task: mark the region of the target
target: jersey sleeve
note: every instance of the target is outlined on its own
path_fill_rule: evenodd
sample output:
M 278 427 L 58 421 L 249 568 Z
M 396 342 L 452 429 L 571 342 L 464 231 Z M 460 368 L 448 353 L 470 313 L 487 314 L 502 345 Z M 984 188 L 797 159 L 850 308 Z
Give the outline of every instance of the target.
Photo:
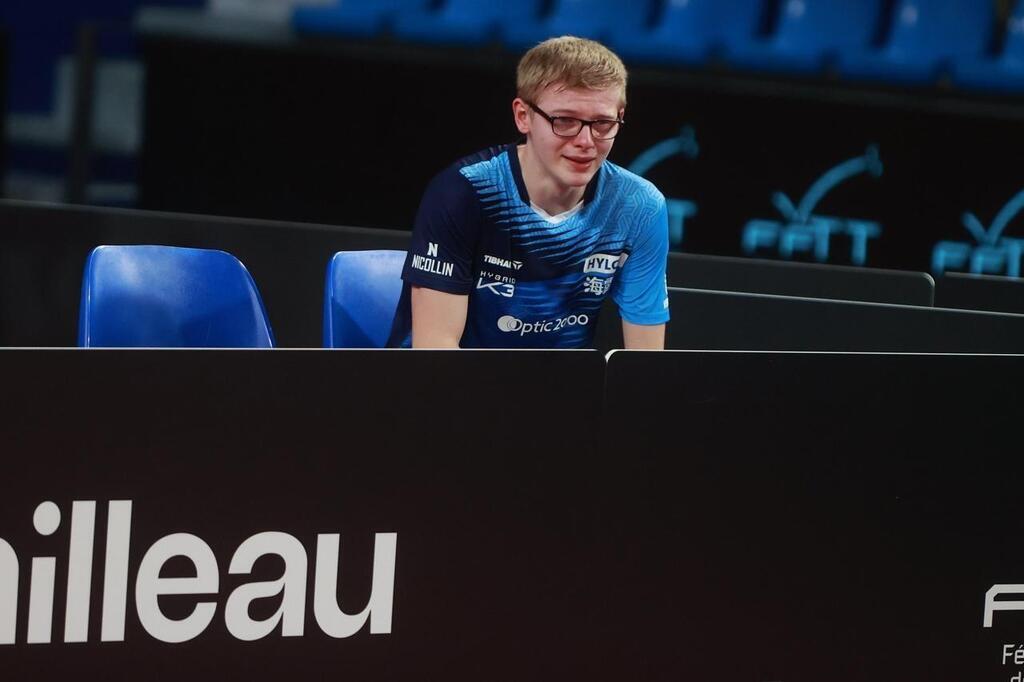
M 611 295 L 619 309 L 621 317 L 629 323 L 644 325 L 664 324 L 669 319 L 666 273 L 668 250 L 668 226 L 667 207 L 664 197 L 656 192 L 652 198 L 650 210 L 645 213 L 630 254 L 618 275 Z
M 474 191 L 468 181 L 455 169 L 448 169 L 434 178 L 425 191 L 416 218 L 408 253 L 401 278 L 412 285 L 455 294 L 469 294 L 473 289 L 472 271 L 480 225 L 480 211 Z

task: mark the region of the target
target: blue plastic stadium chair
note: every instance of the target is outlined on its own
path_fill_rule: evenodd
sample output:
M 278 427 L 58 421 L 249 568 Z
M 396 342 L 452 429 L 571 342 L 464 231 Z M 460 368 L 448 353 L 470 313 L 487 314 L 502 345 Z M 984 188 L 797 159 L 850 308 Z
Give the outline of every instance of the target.
M 573 35 L 608 42 L 613 32 L 642 28 L 649 18 L 653 0 L 553 0 L 553 7 L 545 16 L 536 21 L 526 21 L 514 24 L 510 23 L 499 28 L 500 39 L 509 47 L 518 50 L 530 47 L 550 37 Z
M 397 250 L 339 251 L 332 258 L 328 267 L 324 302 L 323 345 L 327 348 L 382 348 L 386 345 L 403 286 L 401 273 L 407 252 Z
M 487 2 L 479 0 L 448 0 L 440 9 L 405 12 L 395 18 L 393 33 L 403 39 L 434 43 L 467 44 L 483 44 L 496 38 L 499 29 L 505 26 L 536 23 L 540 15 L 545 0 L 516 0 L 512 2 Z
M 734 65 L 749 69 L 808 74 L 820 71 L 841 52 L 869 49 L 879 24 L 884 6 L 882 0 L 785 0 L 781 5 L 776 28 L 773 34 L 766 39 L 737 45 L 728 54 L 729 61 Z
M 1019 92 L 1024 90 L 1024 0 L 1018 0 L 1007 22 L 1005 43 L 999 55 L 993 58 L 964 58 L 957 61 L 954 65 L 953 79 L 956 84 L 964 87 L 989 90 Z
M 949 68 L 951 62 L 959 58 L 983 56 L 989 45 L 995 20 L 994 3 L 984 0 L 896 0 L 890 34 L 885 45 L 876 50 L 844 52 L 839 58 L 839 70 L 844 76 L 874 80 L 885 80 L 909 83 L 925 83 L 935 79 Z
M 358 37 L 371 37 L 390 29 L 396 16 L 403 13 L 423 11 L 430 6 L 432 0 L 336 0 L 332 6 L 298 6 L 293 10 L 292 24 L 296 31 L 302 33 L 340 35 Z
M 78 345 L 84 347 L 205 347 L 272 348 L 274 340 L 261 298 L 250 274 L 236 258 L 222 251 L 161 246 L 99 246 L 92 251 L 85 266 L 79 315 Z
M 621 26 L 613 32 L 610 39 L 611 46 L 626 60 L 635 62 L 702 63 L 715 53 L 727 53 L 734 47 L 746 44 L 753 40 L 760 22 L 763 0 L 667 0 L 653 25 L 649 27 Z

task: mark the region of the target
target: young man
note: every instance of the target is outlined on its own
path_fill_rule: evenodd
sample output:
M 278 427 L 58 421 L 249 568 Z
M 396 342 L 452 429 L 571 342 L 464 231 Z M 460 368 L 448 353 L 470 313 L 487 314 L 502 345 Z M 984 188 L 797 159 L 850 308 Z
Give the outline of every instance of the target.
M 427 188 L 416 219 L 409 254 L 402 274 L 405 283 L 388 345 L 430 348 L 574 348 L 590 346 L 603 299 L 610 294 L 620 311 L 626 348 L 664 348 L 664 325 L 669 318 L 665 272 L 669 244 L 665 198 L 651 183 L 605 160 L 624 121 L 626 71 L 620 59 L 601 44 L 572 36 L 545 40 L 522 56 L 517 72 L 518 95 L 512 103 L 515 123 L 526 143 L 492 148 L 461 160 L 438 175 Z

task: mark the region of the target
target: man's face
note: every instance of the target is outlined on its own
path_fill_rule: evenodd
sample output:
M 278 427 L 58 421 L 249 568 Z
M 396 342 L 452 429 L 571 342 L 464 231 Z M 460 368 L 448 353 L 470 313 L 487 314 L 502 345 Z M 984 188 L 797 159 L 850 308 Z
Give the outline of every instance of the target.
M 565 189 L 583 187 L 588 184 L 612 148 L 614 140 L 594 139 L 591 128 L 585 125 L 576 136 L 569 138 L 555 135 L 549 122 L 518 97 L 513 104 L 517 126 L 522 133 L 527 134 L 527 142 L 543 173 L 551 179 L 557 187 Z M 621 90 L 617 88 L 594 90 L 582 88 L 564 88 L 553 84 L 541 92 L 534 104 L 551 117 L 564 116 L 587 120 L 612 120 L 620 118 L 622 112 L 620 108 Z

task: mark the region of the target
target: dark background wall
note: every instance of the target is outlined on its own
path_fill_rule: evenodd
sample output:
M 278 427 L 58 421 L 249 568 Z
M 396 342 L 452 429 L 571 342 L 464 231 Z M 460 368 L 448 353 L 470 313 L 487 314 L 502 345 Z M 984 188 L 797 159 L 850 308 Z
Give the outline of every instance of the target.
M 517 55 L 496 46 L 473 50 L 419 47 L 383 42 L 296 38 L 218 39 L 179 27 L 150 27 L 143 44 L 148 73 L 146 129 L 139 201 L 147 208 L 410 229 L 422 189 L 431 176 L 464 153 L 515 139 L 510 111 Z M 930 271 L 934 244 L 943 239 L 976 243 L 962 223 L 963 213 L 972 211 L 985 226 L 1024 185 L 1016 160 L 1024 154 L 1024 108 L 1019 99 L 969 96 L 944 88 L 865 87 L 823 78 L 789 79 L 744 76 L 716 70 L 673 70 L 633 69 L 626 125 L 609 158 L 627 168 L 643 153 L 691 127 L 692 139 L 684 151 L 653 164 L 646 173 L 669 198 L 695 203 L 697 214 L 685 217 L 679 249 L 702 253 L 783 257 L 776 244 L 743 250 L 744 227 L 754 218 L 787 224 L 771 201 L 773 193 L 782 192 L 796 204 L 814 182 L 836 165 L 876 149 L 881 173 L 859 173 L 835 186 L 818 202 L 814 215 L 876 223 L 881 234 L 868 240 L 864 259 L 854 257 L 849 235 L 834 234 L 826 262 Z M 811 249 L 797 250 L 792 259 L 815 260 Z M 1024 231 L 1014 220 L 1004 234 Z

